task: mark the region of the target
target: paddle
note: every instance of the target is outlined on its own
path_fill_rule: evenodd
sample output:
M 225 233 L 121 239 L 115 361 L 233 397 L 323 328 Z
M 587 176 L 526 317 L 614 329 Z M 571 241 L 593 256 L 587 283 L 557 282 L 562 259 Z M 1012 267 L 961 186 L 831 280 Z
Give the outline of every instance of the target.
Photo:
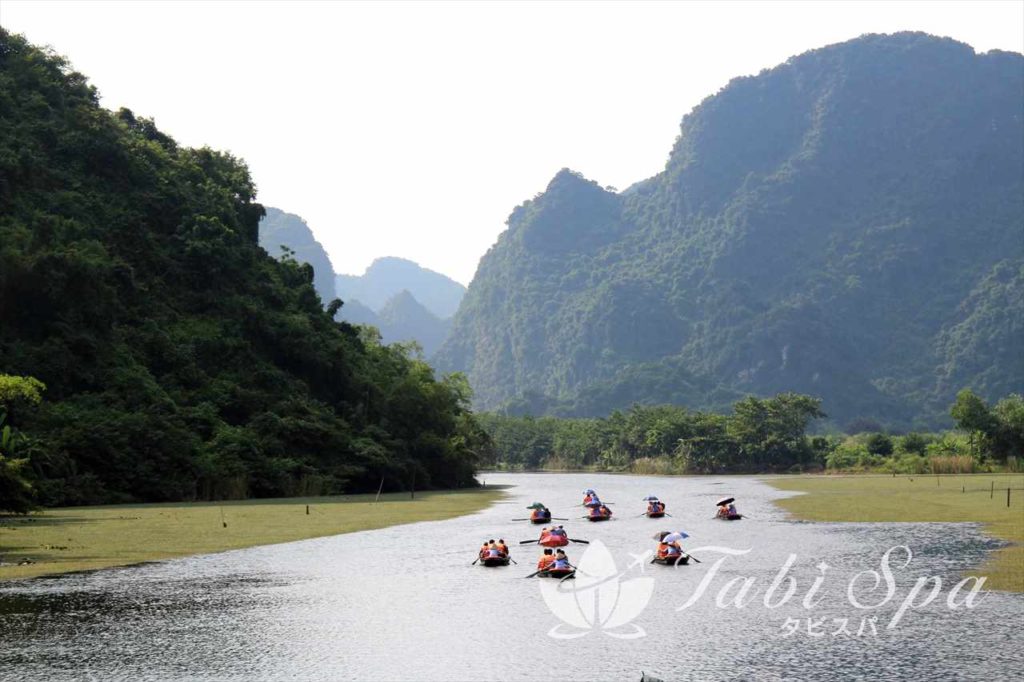
M 524 545 L 522 544 L 539 543 L 539 540 L 535 539 L 532 540 L 520 541 L 519 544 Z
M 529 518 L 517 518 L 515 519 L 510 520 L 513 521 L 518 521 L 529 520 L 533 520 Z
M 478 556 L 477 559 L 472 562 L 471 566 L 475 565 L 480 559 L 481 557 Z
M 685 553 L 684 554 L 697 563 L 702 563 L 700 560 L 693 556 L 688 553 L 683 552 Z
M 541 569 L 527 576 L 524 576 L 524 578 L 530 578 L 534 577 L 545 570 L 546 569 Z
M 551 517 L 552 520 L 570 520 L 570 519 L 562 517 Z
M 585 544 L 589 544 L 589 541 L 578 539 L 569 538 L 570 541 L 574 543 Z
M 518 565 L 518 561 L 517 563 L 511 556 L 506 557 L 515 565 Z

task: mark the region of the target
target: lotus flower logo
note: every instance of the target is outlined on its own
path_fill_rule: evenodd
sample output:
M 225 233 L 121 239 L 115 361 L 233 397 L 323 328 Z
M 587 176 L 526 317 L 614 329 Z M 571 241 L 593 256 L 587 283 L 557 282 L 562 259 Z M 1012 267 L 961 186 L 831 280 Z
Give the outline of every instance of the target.
M 631 623 L 646 607 L 653 593 L 654 579 L 641 577 L 623 580 L 623 576 L 634 567 L 643 565 L 650 553 L 640 556 L 622 572 L 618 572 L 614 559 L 608 550 L 599 540 L 595 540 L 588 547 L 580 559 L 574 579 L 564 581 L 540 580 L 541 593 L 549 609 L 562 621 L 548 632 L 549 636 L 559 639 L 572 639 L 584 636 L 593 630 L 599 629 L 609 636 L 624 639 L 631 639 L 647 636 L 641 627 Z M 563 624 L 575 628 L 576 632 L 563 632 Z

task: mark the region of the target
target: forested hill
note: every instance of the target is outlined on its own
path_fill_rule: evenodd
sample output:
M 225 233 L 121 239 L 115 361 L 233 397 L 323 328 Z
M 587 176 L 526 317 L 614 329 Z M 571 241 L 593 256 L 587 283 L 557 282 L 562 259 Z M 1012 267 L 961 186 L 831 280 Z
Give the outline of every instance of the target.
M 408 291 L 417 301 L 438 318 L 443 320 L 452 317 L 458 308 L 466 289 L 463 285 L 440 273 L 428 269 L 406 259 L 394 257 L 384 257 L 375 259 L 362 275 L 338 275 L 336 279 L 336 289 L 339 297 L 346 301 L 354 299 L 380 313 L 392 298 L 404 291 Z
M 990 401 L 1024 387 L 1024 133 L 1024 56 L 1002 52 L 977 54 L 967 45 L 918 33 L 867 36 L 806 53 L 756 76 L 735 79 L 686 115 L 664 171 L 617 194 L 566 169 L 558 173 L 543 193 L 513 210 L 506 230 L 483 259 L 437 360 L 439 369 L 467 371 L 481 407 L 596 416 L 635 402 L 721 408 L 740 395 L 794 391 L 823 397 L 823 410 L 840 425 L 864 416 L 892 426 L 941 425 L 958 388 L 970 387 Z
M 310 494 L 376 489 L 383 475 L 386 488 L 472 485 L 477 428 L 464 406 L 468 398 L 464 381 L 436 381 L 429 366 L 369 340 L 357 328 L 332 320 L 333 310 L 323 311 L 310 266 L 275 260 L 256 244 L 262 209 L 244 163 L 222 152 L 181 147 L 149 121 L 124 110 L 115 114 L 99 107 L 95 90 L 63 61 L 0 29 L 0 375 L 32 376 L 46 384 L 39 407 L 0 405 L 20 438 L 4 444 L 6 457 L 28 458 L 28 474 L 43 504 Z
M 308 263 L 314 270 L 313 285 L 324 304 L 329 304 L 336 296 L 334 284 L 335 273 L 328 255 L 307 224 L 300 216 L 288 213 L 274 207 L 265 207 L 265 215 L 259 225 L 259 244 L 274 258 L 291 258 L 301 263 Z

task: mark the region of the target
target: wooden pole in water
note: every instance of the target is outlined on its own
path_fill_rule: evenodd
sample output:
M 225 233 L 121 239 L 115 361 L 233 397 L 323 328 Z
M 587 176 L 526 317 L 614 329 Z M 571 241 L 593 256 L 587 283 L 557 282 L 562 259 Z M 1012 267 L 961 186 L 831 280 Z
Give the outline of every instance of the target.
M 990 495 L 990 499 L 992 499 L 994 495 L 994 481 L 995 480 L 991 481 Z
M 1008 485 L 1007 492 L 1007 506 L 1009 509 L 1010 505 L 1011 488 Z
M 384 481 L 384 477 L 382 475 L 382 479 L 376 496 L 374 502 L 375 503 L 378 501 L 382 491 Z
M 411 489 L 410 493 L 410 499 L 414 499 L 415 491 L 415 470 L 413 473 Z
M 306 515 L 309 515 L 310 513 L 310 509 L 308 503 L 306 506 Z

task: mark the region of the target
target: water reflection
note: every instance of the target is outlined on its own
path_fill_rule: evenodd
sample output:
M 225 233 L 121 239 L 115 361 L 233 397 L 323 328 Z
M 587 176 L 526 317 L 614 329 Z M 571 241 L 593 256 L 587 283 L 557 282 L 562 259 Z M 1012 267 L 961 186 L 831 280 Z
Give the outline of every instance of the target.
M 434 680 L 529 679 L 550 675 L 597 680 L 639 679 L 641 669 L 668 680 L 711 679 L 977 679 L 1002 677 L 1024 665 L 1024 597 L 999 593 L 988 594 L 976 609 L 948 611 L 944 597 L 961 572 L 979 560 L 995 543 L 967 524 L 814 524 L 788 521 L 769 501 L 786 495 L 748 477 L 673 479 L 587 475 L 490 475 L 487 482 L 516 485 L 509 500 L 469 517 L 4 586 L 0 591 L 0 676 L 6 679 L 133 679 L 273 680 L 400 679 Z M 564 522 L 572 537 L 602 540 L 620 568 L 651 547 L 654 531 L 682 529 L 692 535 L 687 544 L 704 563 L 677 568 L 643 565 L 643 575 L 655 578 L 654 597 L 635 621 L 648 635 L 637 640 L 618 640 L 596 631 L 574 640 L 555 640 L 546 633 L 560 622 L 546 607 L 536 580 L 525 580 L 539 550 L 512 548 L 520 565 L 492 570 L 470 566 L 480 541 L 495 536 L 514 542 L 535 537 L 536 527 L 514 521 L 534 499 L 544 501 L 557 516 L 580 517 L 579 492 L 594 486 L 617 512 L 610 523 Z M 938 575 L 945 581 L 942 597 L 924 609 L 908 612 L 895 630 L 884 629 L 899 601 L 878 609 L 877 636 L 810 636 L 805 627 L 787 636 L 784 623 L 813 616 L 835 630 L 834 619 L 848 618 L 855 633 L 863 615 L 847 602 L 846 585 L 856 572 L 876 568 L 886 548 L 907 544 L 916 554 L 908 569 L 896 574 L 900 601 L 918 576 Z M 777 609 L 765 609 L 759 599 L 791 552 L 799 557 L 790 572 L 799 586 L 793 601 Z M 713 550 L 695 551 L 702 544 L 752 550 L 723 563 L 707 594 L 690 608 L 677 610 L 696 590 L 718 556 Z M 744 609 L 716 607 L 715 596 L 733 578 L 754 578 L 755 601 Z M 712 520 L 714 501 L 724 493 L 736 495 L 748 520 L 734 524 Z M 653 492 L 668 503 L 672 519 L 641 519 L 642 497 Z M 808 612 L 799 602 L 822 570 L 827 565 L 819 606 Z M 584 546 L 572 544 L 569 557 L 579 559 Z

